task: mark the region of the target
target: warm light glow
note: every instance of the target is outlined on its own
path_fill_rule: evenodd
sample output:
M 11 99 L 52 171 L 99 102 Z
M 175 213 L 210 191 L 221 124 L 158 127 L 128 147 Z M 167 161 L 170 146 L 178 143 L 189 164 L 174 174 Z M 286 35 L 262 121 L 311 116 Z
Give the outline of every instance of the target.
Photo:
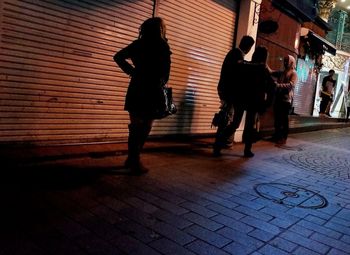
M 341 0 L 341 2 L 345 2 L 347 0 Z
M 294 44 L 294 48 L 297 50 L 298 50 L 300 41 L 300 33 L 298 32 L 297 31 Z
M 346 8 L 350 10 L 350 5 L 346 7 Z

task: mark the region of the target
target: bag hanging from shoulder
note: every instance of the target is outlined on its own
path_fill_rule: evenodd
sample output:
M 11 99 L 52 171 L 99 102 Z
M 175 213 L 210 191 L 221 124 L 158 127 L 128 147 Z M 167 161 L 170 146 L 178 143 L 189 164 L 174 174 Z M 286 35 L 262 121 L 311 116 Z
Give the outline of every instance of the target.
M 166 85 L 167 86 L 162 87 L 161 90 L 161 96 L 160 101 L 161 99 L 159 110 L 158 108 L 156 114 L 155 118 L 158 119 L 162 119 L 170 115 L 176 114 L 177 110 L 175 103 L 174 105 L 172 93 L 172 88 Z

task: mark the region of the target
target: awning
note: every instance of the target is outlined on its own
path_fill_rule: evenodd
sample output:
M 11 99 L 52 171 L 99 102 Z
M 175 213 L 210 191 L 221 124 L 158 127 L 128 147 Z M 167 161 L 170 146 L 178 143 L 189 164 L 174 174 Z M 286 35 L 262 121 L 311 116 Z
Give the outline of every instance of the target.
M 315 47 L 320 50 L 326 51 L 333 55 L 336 55 L 336 47 L 331 43 L 324 38 L 318 35 L 311 31 L 309 31 L 308 35 L 307 35 L 311 43 L 311 47 Z

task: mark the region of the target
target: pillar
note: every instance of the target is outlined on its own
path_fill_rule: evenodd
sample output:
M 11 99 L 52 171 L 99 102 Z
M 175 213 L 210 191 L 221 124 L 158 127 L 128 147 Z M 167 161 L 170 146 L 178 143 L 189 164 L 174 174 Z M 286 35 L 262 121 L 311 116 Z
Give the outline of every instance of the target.
M 241 39 L 244 35 L 248 35 L 253 37 L 256 41 L 259 18 L 260 6 L 262 0 L 243 0 L 245 1 L 240 1 L 240 7 L 238 21 L 237 32 L 237 36 L 236 47 L 237 47 Z M 253 48 L 250 53 L 245 56 L 245 60 L 250 60 L 253 52 Z

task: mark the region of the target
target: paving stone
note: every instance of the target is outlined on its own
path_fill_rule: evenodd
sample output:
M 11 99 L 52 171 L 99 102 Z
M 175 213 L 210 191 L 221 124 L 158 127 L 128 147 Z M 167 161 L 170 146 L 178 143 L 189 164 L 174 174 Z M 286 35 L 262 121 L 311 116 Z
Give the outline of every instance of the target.
M 173 192 L 176 195 L 182 198 L 186 201 L 189 201 L 197 204 L 202 206 L 206 206 L 212 204 L 212 202 L 204 198 L 187 191 L 184 190 L 179 187 L 171 187 L 169 190 Z
M 309 221 L 310 222 L 314 223 L 318 225 L 322 225 L 327 222 L 327 221 L 318 217 L 311 215 L 307 215 L 309 216 L 306 216 L 305 220 Z
M 81 223 L 81 224 L 92 232 L 96 233 L 99 236 L 105 240 L 109 240 L 115 238 L 115 237 L 120 235 L 120 231 L 113 225 L 97 217 L 92 217 L 85 221 Z
M 330 246 L 339 250 L 341 250 L 345 252 L 350 252 L 350 244 L 347 244 L 343 242 L 326 236 L 318 233 L 316 233 L 311 236 L 311 239 L 315 240 L 328 246 Z
M 160 238 L 160 235 L 150 229 L 130 220 L 129 220 L 127 221 L 126 221 L 115 224 L 115 227 L 121 231 L 125 234 L 129 235 L 147 244 L 155 240 Z
M 159 188 L 152 186 L 153 187 L 146 186 L 148 187 L 143 187 L 141 188 L 145 189 L 159 197 L 168 201 L 172 203 L 177 205 L 178 204 L 185 202 L 186 200 L 174 194 L 172 194 L 170 190 L 159 189 Z
M 201 215 L 205 217 L 210 218 L 216 215 L 217 215 L 217 213 L 204 207 L 194 203 L 188 202 L 186 202 L 179 205 L 189 210 Z
M 244 206 L 239 206 L 235 208 L 234 209 L 234 210 L 242 213 L 243 214 L 251 216 L 266 222 L 267 222 L 274 218 L 273 217 L 260 211 L 254 210 L 248 207 Z
M 266 245 L 259 249 L 259 251 L 260 253 L 268 255 L 287 255 L 290 254 L 286 252 L 273 246 L 269 245 Z
M 223 248 L 223 249 L 231 254 L 238 254 L 242 255 L 249 254 L 254 251 L 254 249 L 253 247 L 245 246 L 239 243 L 233 242 Z
M 304 247 L 301 246 L 299 247 L 294 251 L 293 252 L 292 254 L 297 255 L 319 255 L 320 253 L 315 252 L 308 249 Z
M 112 241 L 111 243 L 127 254 L 134 255 L 144 254 L 151 255 L 160 255 L 161 253 L 156 251 L 156 250 L 128 235 L 122 235 Z M 101 253 L 99 254 L 103 254 L 105 253 Z
M 323 234 L 332 238 L 339 239 L 342 235 L 342 234 L 333 230 L 316 224 L 308 221 L 306 220 L 301 220 L 296 224 L 302 228 L 307 229 Z
M 296 244 L 279 237 L 277 237 L 272 240 L 268 243 L 274 247 L 281 249 L 289 253 L 296 249 L 297 245 Z
M 285 229 L 293 225 L 294 224 L 288 221 L 283 220 L 279 218 L 275 218 L 270 221 L 269 222 L 269 223 L 281 228 L 284 228 Z
M 344 235 L 341 239 L 341 241 L 345 242 L 349 244 L 350 244 L 350 235 Z
M 130 197 L 129 199 L 128 197 L 127 203 L 135 207 L 136 208 L 141 210 L 146 213 L 150 213 L 154 212 L 159 209 L 155 206 L 136 197 Z
M 120 214 L 127 219 L 131 219 L 136 222 L 144 226 L 145 226 L 149 227 L 154 225 L 157 221 L 157 218 L 156 218 L 150 214 L 144 212 L 140 210 L 138 210 L 134 208 L 127 208 L 120 210 Z
M 287 222 L 292 225 L 294 224 L 300 220 L 300 218 L 292 215 L 287 214 L 286 211 L 290 209 L 281 206 L 277 206 L 277 208 L 275 207 L 266 207 L 260 210 L 260 211 L 264 213 L 272 216 L 276 218 Z
M 219 248 L 221 248 L 223 247 L 232 241 L 228 239 L 223 236 L 196 225 L 193 225 L 184 230 L 191 235 L 196 237 L 206 242 Z
M 196 240 L 185 247 L 198 254 L 203 255 L 228 255 L 230 254 L 214 246 L 200 240 Z
M 163 210 L 161 209 L 160 209 L 153 213 L 152 212 L 152 216 L 156 219 L 160 219 L 158 220 L 163 221 L 177 228 L 182 229 L 183 229 L 193 224 L 193 223 L 187 220 L 183 217 L 179 216 Z
M 130 206 L 123 202 L 111 196 L 106 196 L 102 198 L 101 197 L 99 201 L 105 205 L 106 206 L 112 209 L 117 212 L 123 209 L 130 207 Z
M 349 255 L 349 252 L 345 252 L 337 249 L 332 248 L 327 255 Z
M 215 231 L 223 227 L 223 225 L 216 222 L 207 218 L 202 216 L 195 213 L 188 213 L 182 216 L 184 217 L 184 218 L 200 226 L 212 231 Z
M 275 235 L 265 231 L 258 229 L 256 229 L 252 231 L 247 234 L 252 237 L 256 238 L 262 241 L 267 242 L 274 238 L 275 236 Z
M 149 245 L 156 250 L 157 250 L 163 254 L 170 255 L 180 254 L 183 255 L 194 255 L 196 254 L 188 250 L 182 246 L 165 238 L 164 238 L 151 242 Z
M 229 217 L 223 215 L 219 215 L 212 218 L 211 219 L 226 226 L 244 233 L 247 233 L 253 230 L 254 228 L 250 226 L 249 225 L 233 219 Z
M 236 203 L 231 201 L 226 198 L 223 198 L 211 195 L 206 195 L 205 198 L 214 203 L 231 209 L 236 207 L 239 205 Z
M 273 225 L 262 220 L 261 220 L 248 216 L 245 217 L 239 220 L 249 225 L 264 231 L 272 234 L 275 235 L 279 234 L 281 232 L 280 228 Z
M 309 216 L 310 210 L 303 209 L 299 208 L 292 208 L 286 212 L 286 214 L 300 218 L 305 218 L 308 214 Z
M 337 213 L 336 216 L 345 220 L 349 222 L 350 222 L 350 210 L 348 209 L 343 209 Z
M 251 193 L 246 192 L 242 192 L 238 194 L 239 197 L 243 197 L 248 200 L 256 202 L 259 204 L 259 200 L 255 200 L 259 198 L 260 198 L 255 192 Z M 259 180 L 260 182 L 260 177 Z
M 191 242 L 196 239 L 194 237 L 190 235 L 185 232 L 178 229 L 168 224 L 161 222 L 156 222 L 151 228 L 156 232 L 181 245 L 183 245 L 187 244 Z
M 110 208 L 104 205 L 100 205 L 91 209 L 90 208 L 90 212 L 101 218 L 102 218 L 106 221 L 111 224 L 114 224 L 119 222 L 123 220 L 122 218 L 117 212 Z
M 257 203 L 257 201 L 252 201 L 246 200 L 240 197 L 234 196 L 232 196 L 229 200 L 234 202 L 240 205 L 242 205 L 255 210 L 258 210 L 264 207 L 264 205 L 262 204 Z
M 90 234 L 83 236 L 81 236 L 75 240 L 76 244 L 88 252 L 88 254 L 107 254 L 109 255 L 116 254 L 114 255 L 123 254 L 123 252 L 115 246 L 112 244 L 94 235 Z M 63 254 L 65 253 L 60 253 Z
M 341 225 L 341 226 L 350 227 L 350 221 L 348 221 L 338 217 L 334 217 L 330 219 L 329 222 L 335 223 Z
M 62 218 L 59 222 L 54 224 L 55 228 L 60 232 L 66 236 L 71 239 L 78 237 L 82 235 L 88 234 L 90 231 L 84 227 L 80 224 L 68 218 Z
M 350 228 L 336 223 L 334 223 L 330 221 L 323 225 L 328 228 L 341 233 L 345 235 L 350 235 Z
M 289 241 L 293 242 L 311 250 L 322 254 L 326 254 L 329 250 L 330 249 L 329 246 L 327 246 L 319 242 L 313 240 L 309 238 L 307 238 L 303 236 L 293 232 L 288 231 L 281 234 L 280 237 L 288 240 Z
M 244 233 L 233 229 L 228 227 L 225 227 L 217 231 L 217 233 L 229 239 L 234 241 L 235 243 L 239 243 L 243 245 L 243 246 L 252 247 L 255 249 L 255 250 L 264 245 L 264 243 L 257 239 L 249 236 Z
M 221 214 L 232 218 L 237 220 L 244 217 L 246 215 L 234 210 L 229 209 L 223 206 L 216 204 L 211 204 L 206 207 L 211 210 Z
M 177 205 L 161 199 L 157 199 L 159 200 L 154 201 L 155 205 L 158 205 L 156 206 L 172 213 L 173 214 L 177 215 L 181 215 L 187 213 L 188 211 L 189 210 L 185 209 L 184 208 Z
M 304 237 L 308 237 L 312 235 L 313 231 L 314 230 L 310 230 L 306 228 L 301 227 L 301 226 L 296 224 L 289 228 L 289 230 L 299 234 L 299 235 L 303 235 Z
M 309 214 L 313 215 L 314 216 L 318 217 L 327 221 L 331 219 L 334 216 L 327 213 L 323 213 L 322 211 L 318 210 L 310 210 Z
M 137 190 L 133 190 L 132 192 L 129 192 L 129 195 L 132 196 L 131 199 L 132 201 L 133 197 L 135 197 L 141 199 L 142 201 L 149 202 L 151 204 L 153 204 L 157 202 L 160 198 L 157 196 L 151 193 L 138 188 Z M 130 201 L 130 198 L 128 198 L 127 201 Z M 136 188 L 135 186 L 134 188 Z

